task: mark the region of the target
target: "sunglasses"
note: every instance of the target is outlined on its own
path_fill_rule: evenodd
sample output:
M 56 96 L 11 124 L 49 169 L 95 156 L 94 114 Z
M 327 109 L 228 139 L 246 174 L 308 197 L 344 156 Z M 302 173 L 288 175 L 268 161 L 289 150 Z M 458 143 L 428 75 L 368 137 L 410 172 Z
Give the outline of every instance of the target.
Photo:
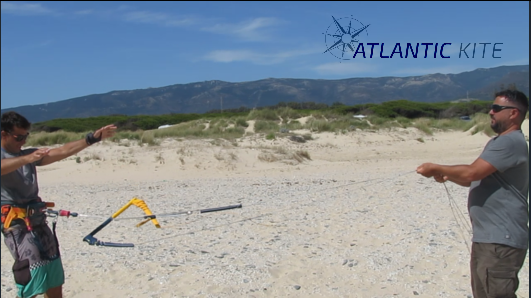
M 14 137 L 15 141 L 20 142 L 25 141 L 29 135 L 29 131 L 27 134 L 23 135 L 17 135 L 10 133 L 9 134 Z
M 515 109 L 520 110 L 516 107 L 512 106 L 505 106 L 494 104 L 490 106 L 493 112 L 497 113 L 505 109 Z

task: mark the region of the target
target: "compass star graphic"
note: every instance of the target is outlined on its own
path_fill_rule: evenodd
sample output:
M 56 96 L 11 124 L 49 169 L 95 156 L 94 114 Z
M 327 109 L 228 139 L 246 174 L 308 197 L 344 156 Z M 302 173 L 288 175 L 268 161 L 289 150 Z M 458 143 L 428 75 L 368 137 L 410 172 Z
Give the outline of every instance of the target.
M 335 57 L 341 60 L 351 60 L 352 55 L 349 52 L 355 52 L 356 45 L 359 41 L 359 37 L 364 35 L 368 36 L 367 28 L 370 25 L 365 25 L 358 21 L 358 20 L 351 17 L 345 17 L 337 20 L 333 15 L 333 22 L 327 29 L 325 33 L 325 42 L 327 49 L 324 53 L 330 52 Z M 342 26 L 341 23 L 345 25 L 348 20 L 348 26 Z M 362 35 L 363 31 L 366 33 Z

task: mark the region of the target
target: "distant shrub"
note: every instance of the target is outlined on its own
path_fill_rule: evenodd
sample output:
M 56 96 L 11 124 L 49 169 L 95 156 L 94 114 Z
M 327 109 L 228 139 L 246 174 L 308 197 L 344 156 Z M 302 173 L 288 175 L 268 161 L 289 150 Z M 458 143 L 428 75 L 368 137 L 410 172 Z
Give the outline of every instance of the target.
M 303 128 L 303 126 L 300 122 L 296 120 L 293 120 L 288 123 L 284 125 L 286 129 L 293 130 L 298 130 Z
M 236 126 L 246 127 L 250 126 L 249 125 L 245 119 L 246 118 L 241 117 L 237 117 L 235 122 L 236 124 Z
M 271 109 L 267 108 L 263 109 L 256 109 L 251 111 L 247 117 L 247 120 L 255 120 L 274 121 L 279 121 L 279 118 L 275 111 Z
M 160 139 L 166 137 L 179 138 L 221 138 L 233 141 L 242 136 L 249 125 L 247 120 L 255 120 L 255 132 L 269 135 L 278 133 L 280 128 L 284 131 L 307 129 L 313 132 L 327 132 L 344 133 L 361 129 L 383 129 L 415 127 L 427 134 L 432 134 L 434 130 L 470 130 L 474 133 L 482 132 L 494 136 L 487 113 L 492 101 L 484 101 L 427 103 L 404 100 L 397 100 L 377 104 L 373 103 L 348 106 L 337 101 L 331 106 L 310 102 L 282 102 L 274 106 L 251 109 L 243 107 L 222 111 L 218 110 L 200 114 L 137 115 L 133 116 L 117 115 L 82 118 L 57 119 L 33 124 L 30 137 L 27 142 L 27 146 L 46 146 L 65 143 L 83 138 L 86 133 L 112 123 L 118 126 L 117 134 L 109 140 L 118 143 L 125 139 L 138 141 L 139 144 L 157 145 Z M 304 125 L 293 119 L 313 115 Z M 472 121 L 463 121 L 458 118 L 464 115 L 470 116 Z M 357 113 L 369 116 L 364 119 L 353 118 Z M 169 128 L 157 129 L 160 125 L 173 125 Z M 280 121 L 282 117 L 282 127 L 278 125 Z M 209 128 L 205 125 L 210 122 Z
M 279 115 L 286 123 L 288 119 L 295 119 L 305 115 L 313 114 L 316 119 L 336 120 L 343 115 L 363 114 L 392 119 L 402 117 L 400 118 L 414 119 L 423 117 L 440 119 L 447 118 L 454 118 L 465 115 L 471 116 L 477 113 L 488 113 L 491 101 L 482 101 L 476 100 L 468 102 L 453 103 L 449 102 L 433 103 L 414 102 L 406 100 L 397 100 L 376 104 L 372 103 L 349 106 L 337 102 L 330 107 L 326 104 L 310 102 L 294 102 L 286 103 L 282 102 L 274 106 L 257 108 L 250 111 L 246 107 L 224 111 L 213 111 L 203 114 L 176 114 L 154 115 L 136 115 L 132 116 L 120 115 L 104 116 L 81 118 L 57 119 L 32 124 L 31 133 L 42 131 L 50 132 L 62 130 L 66 132 L 84 132 L 93 131 L 107 124 L 114 124 L 118 127 L 118 131 L 128 131 L 151 130 L 167 124 L 174 125 L 201 119 L 218 119 L 243 118 L 243 120 L 236 120 L 236 126 L 247 127 L 244 120 L 279 121 Z M 404 120 L 399 120 L 399 124 L 404 125 Z
M 279 127 L 278 123 L 277 122 L 269 121 L 257 120 L 254 125 L 255 132 L 259 133 L 260 132 L 267 132 L 278 131 Z
M 278 108 L 277 112 L 280 117 L 286 122 L 291 119 L 296 119 L 301 117 L 301 116 L 300 112 L 289 107 L 280 107 L 282 108 Z
M 328 121 L 312 118 L 306 124 L 306 129 L 307 127 L 310 131 L 321 132 L 333 131 L 332 126 Z
M 62 131 L 57 131 L 49 133 L 39 132 L 40 133 L 30 134 L 29 138 L 27 139 L 26 146 L 47 146 L 59 144 L 64 144 L 70 142 L 79 140 L 85 137 L 86 133 L 80 133 L 68 132 Z
M 276 138 L 275 134 L 274 133 L 271 133 L 267 134 L 265 138 L 268 140 L 272 140 Z

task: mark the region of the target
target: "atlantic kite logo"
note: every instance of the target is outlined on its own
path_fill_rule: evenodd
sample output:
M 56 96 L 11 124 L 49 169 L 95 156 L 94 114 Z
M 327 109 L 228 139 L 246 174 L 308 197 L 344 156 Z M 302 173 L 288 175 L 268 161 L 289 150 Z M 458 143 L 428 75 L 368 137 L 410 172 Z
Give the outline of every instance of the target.
M 323 53 L 328 53 L 341 60 L 349 60 L 353 59 L 352 56 L 358 46 L 359 41 L 363 38 L 368 37 L 367 29 L 370 24 L 365 25 L 353 17 L 345 17 L 337 19 L 332 15 L 333 22 L 328 27 L 325 33 L 324 32 L 326 49 Z
M 351 16 L 337 19 L 332 15 L 333 21 L 324 32 L 326 49 L 323 53 L 329 53 L 340 60 L 340 62 L 347 60 L 380 59 L 449 59 L 451 54 L 457 53 L 457 44 L 452 48 L 452 42 L 443 42 L 439 40 L 428 42 L 416 42 L 413 40 L 406 40 L 405 42 L 391 43 L 387 43 L 381 40 L 374 40 L 374 35 L 370 41 L 368 35 L 368 28 L 370 24 L 366 25 Z M 501 58 L 501 46 L 504 42 L 461 42 L 459 46 L 458 55 L 458 59 L 487 59 L 492 58 L 497 59 Z

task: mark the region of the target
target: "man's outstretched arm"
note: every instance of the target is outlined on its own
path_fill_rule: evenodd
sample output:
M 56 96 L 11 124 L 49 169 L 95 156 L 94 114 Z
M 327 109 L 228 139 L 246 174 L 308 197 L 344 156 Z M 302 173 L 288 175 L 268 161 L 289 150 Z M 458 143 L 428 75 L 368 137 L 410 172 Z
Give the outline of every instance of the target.
M 72 155 L 76 154 L 89 146 L 84 139 L 76 141 L 70 142 L 62 146 L 57 148 L 51 149 L 48 155 L 41 160 L 40 166 L 42 166 L 50 164 L 68 157 Z
M 115 134 L 116 126 L 112 125 L 108 125 L 101 128 L 94 133 L 90 139 L 85 138 L 77 141 L 70 142 L 62 146 L 57 148 L 51 149 L 48 155 L 43 158 L 40 164 L 42 166 L 50 164 L 57 161 L 61 160 L 77 153 L 88 147 L 92 144 L 90 141 L 95 142 L 102 140 L 106 138 L 111 137 Z
M 497 171 L 497 169 L 485 160 L 478 158 L 470 165 L 452 165 L 452 166 L 429 163 L 423 164 L 417 168 L 417 173 L 421 174 L 426 177 L 441 176 L 445 179 L 463 186 L 470 186 L 470 182 L 480 180 Z

